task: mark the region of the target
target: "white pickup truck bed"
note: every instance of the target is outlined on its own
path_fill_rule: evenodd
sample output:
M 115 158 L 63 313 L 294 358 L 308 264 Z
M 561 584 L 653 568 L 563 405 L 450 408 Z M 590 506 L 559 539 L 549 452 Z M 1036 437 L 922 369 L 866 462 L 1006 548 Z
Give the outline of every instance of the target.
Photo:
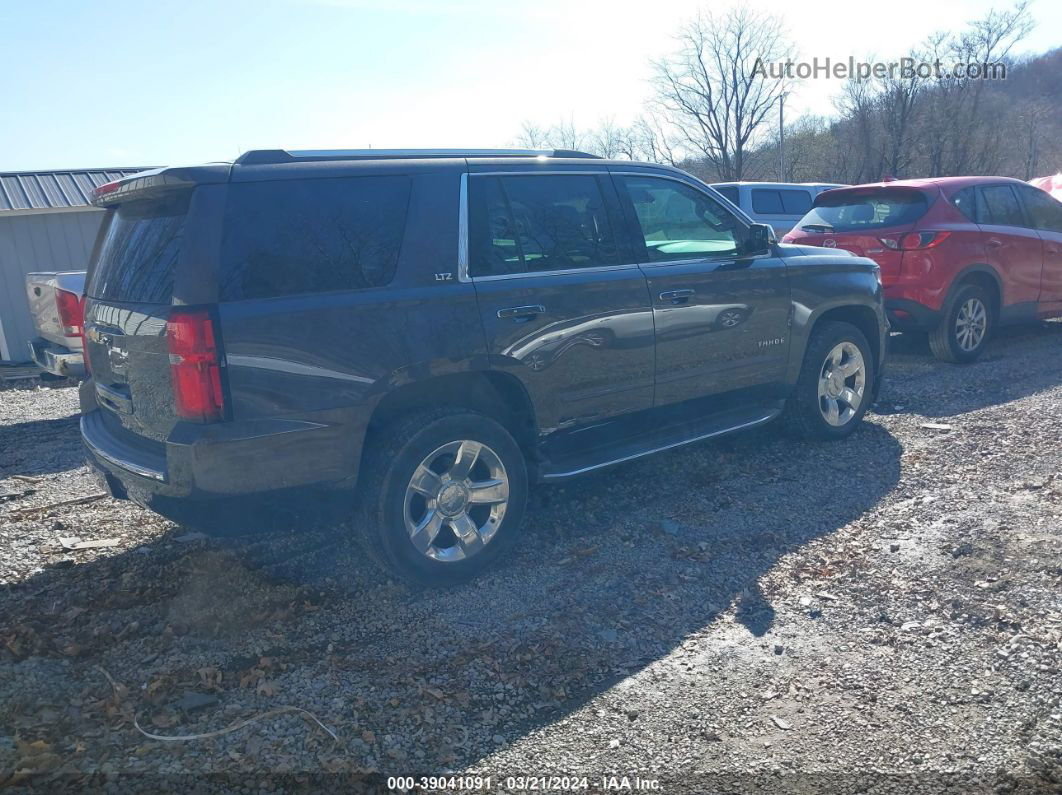
M 84 366 L 81 337 L 67 335 L 64 330 L 56 300 L 56 290 L 65 290 L 79 297 L 84 293 L 85 271 L 71 272 L 36 272 L 27 274 L 26 283 L 30 309 L 38 336 L 30 344 L 32 358 L 43 370 L 58 376 L 81 378 L 84 373 Z

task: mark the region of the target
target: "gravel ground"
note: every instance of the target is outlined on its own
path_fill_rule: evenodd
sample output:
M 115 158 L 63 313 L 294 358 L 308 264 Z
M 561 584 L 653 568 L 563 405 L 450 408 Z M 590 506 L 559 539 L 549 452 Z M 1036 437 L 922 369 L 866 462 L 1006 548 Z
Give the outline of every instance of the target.
M 894 337 L 889 379 L 875 414 L 844 444 L 806 444 L 787 439 L 774 427 L 677 451 L 534 493 L 520 551 L 490 575 L 460 588 L 419 594 L 383 579 L 346 540 L 349 529 L 271 527 L 233 539 L 205 539 L 130 504 L 104 498 L 53 508 L 50 503 L 99 493 L 79 452 L 74 388 L 12 388 L 0 392 L 0 785 L 55 791 L 93 787 L 119 791 L 193 788 L 250 792 L 322 787 L 385 792 L 387 775 L 490 775 L 494 791 L 517 790 L 519 776 L 586 776 L 589 787 L 654 785 L 665 792 L 1062 792 L 1062 323 L 1006 333 L 975 366 L 942 366 L 913 341 Z M 146 737 L 208 733 L 287 705 L 312 712 L 327 731 L 303 713 L 271 714 L 228 734 L 175 743 Z M 117 539 L 115 547 L 64 552 L 58 538 Z

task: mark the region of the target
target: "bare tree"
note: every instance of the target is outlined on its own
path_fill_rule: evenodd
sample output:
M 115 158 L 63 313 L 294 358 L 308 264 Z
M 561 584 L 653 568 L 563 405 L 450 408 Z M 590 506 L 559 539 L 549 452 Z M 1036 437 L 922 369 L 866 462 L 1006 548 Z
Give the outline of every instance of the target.
M 775 79 L 765 72 L 765 64 L 781 61 L 791 50 L 778 18 L 743 8 L 734 8 L 720 16 L 705 12 L 684 26 L 678 35 L 679 49 L 673 56 L 654 62 L 656 94 L 651 110 L 668 125 L 670 134 L 681 143 L 687 154 L 706 159 L 724 180 L 738 180 L 743 176 L 748 152 L 756 144 L 757 136 L 779 99 L 791 86 L 793 78 L 783 75 Z
M 548 132 L 538 125 L 530 121 L 526 120 L 522 124 L 521 131 L 516 138 L 516 145 L 523 148 L 534 149 L 542 149 L 550 147 Z
M 596 130 L 592 131 L 589 136 L 591 143 L 590 148 L 594 153 L 609 159 L 615 159 L 625 154 L 624 142 L 628 134 L 626 129 L 616 125 L 614 118 L 610 117 L 601 121 Z

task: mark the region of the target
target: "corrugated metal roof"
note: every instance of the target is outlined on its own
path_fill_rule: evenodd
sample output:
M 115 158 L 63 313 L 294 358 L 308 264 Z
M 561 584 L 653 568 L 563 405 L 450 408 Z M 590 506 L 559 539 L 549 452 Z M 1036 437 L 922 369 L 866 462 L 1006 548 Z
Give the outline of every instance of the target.
M 103 184 L 145 170 L 151 167 L 118 167 L 102 169 L 37 172 L 0 172 L 0 212 L 18 210 L 44 210 L 86 206 L 90 204 L 93 190 Z

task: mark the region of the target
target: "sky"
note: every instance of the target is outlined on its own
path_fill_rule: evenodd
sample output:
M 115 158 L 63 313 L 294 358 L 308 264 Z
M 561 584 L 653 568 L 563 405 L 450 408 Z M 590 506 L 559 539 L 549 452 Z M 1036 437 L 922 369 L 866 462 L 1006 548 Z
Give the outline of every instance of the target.
M 624 125 L 637 116 L 650 92 L 651 60 L 675 50 L 674 33 L 702 7 L 722 12 L 732 0 L 654 0 L 628 3 L 617 0 L 394 0 L 152 0 L 0 0 L 3 64 L 0 68 L 0 171 L 184 164 L 233 158 L 253 148 L 505 147 L 513 145 L 525 119 L 547 126 L 565 120 L 587 129 L 608 118 Z M 1007 8 L 1006 0 L 892 0 L 888 4 L 842 0 L 808 0 L 804 3 L 743 0 L 743 4 L 781 16 L 794 46 L 793 59 L 900 58 L 934 31 L 954 29 L 994 8 Z M 1032 13 L 1039 26 L 1019 49 L 1038 53 L 1062 44 L 1062 2 L 1033 0 Z M 830 115 L 838 81 L 809 80 L 790 103 L 790 111 Z

